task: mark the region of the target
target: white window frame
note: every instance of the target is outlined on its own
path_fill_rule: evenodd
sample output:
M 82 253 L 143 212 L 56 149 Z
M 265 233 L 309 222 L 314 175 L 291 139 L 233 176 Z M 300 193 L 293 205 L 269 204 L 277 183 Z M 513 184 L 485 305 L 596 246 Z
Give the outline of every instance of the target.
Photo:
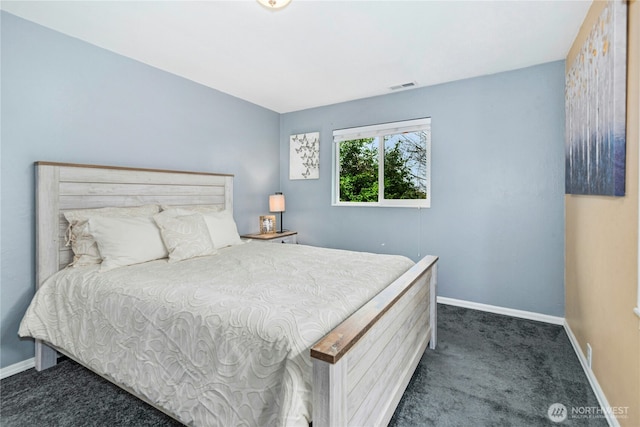
M 332 206 L 392 207 L 430 208 L 431 204 L 431 117 L 366 126 L 333 130 L 334 142 L 333 146 L 332 191 Z M 379 161 L 378 169 L 379 190 L 377 202 L 350 202 L 340 201 L 340 153 L 339 146 L 340 142 L 350 140 L 384 136 L 419 131 L 426 130 L 426 189 L 427 197 L 423 199 L 384 199 L 384 150 L 382 146 L 378 151 Z

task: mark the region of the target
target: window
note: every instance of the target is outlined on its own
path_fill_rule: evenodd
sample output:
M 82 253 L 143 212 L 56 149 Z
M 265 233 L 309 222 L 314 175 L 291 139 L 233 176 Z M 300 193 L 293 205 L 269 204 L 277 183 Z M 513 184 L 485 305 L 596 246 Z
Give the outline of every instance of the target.
M 430 117 L 413 120 L 338 130 L 333 131 L 335 153 L 334 162 L 333 205 L 342 206 L 391 206 L 430 207 L 431 196 L 430 191 L 430 152 L 431 146 Z

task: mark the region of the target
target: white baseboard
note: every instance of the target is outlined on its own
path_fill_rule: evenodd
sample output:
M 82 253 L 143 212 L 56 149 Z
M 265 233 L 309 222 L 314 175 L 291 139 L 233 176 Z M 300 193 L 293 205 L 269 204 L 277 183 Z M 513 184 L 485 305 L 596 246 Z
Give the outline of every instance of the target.
M 439 303 L 456 306 L 504 315 L 531 320 L 560 325 L 564 325 L 566 320 L 562 317 L 553 316 L 539 313 L 520 310 L 491 305 L 456 299 L 438 296 L 436 301 Z
M 609 426 L 614 427 L 620 427 L 617 417 L 605 409 L 610 408 L 609 403 L 592 370 L 589 366 L 587 359 L 580 346 L 577 339 L 571 329 L 568 323 L 565 320 L 564 324 L 564 328 L 567 334 L 577 356 L 590 384 L 593 391 L 607 419 Z
M 35 358 L 32 358 L 25 360 L 9 366 L 0 369 L 0 380 L 16 374 L 27 370 L 35 367 Z

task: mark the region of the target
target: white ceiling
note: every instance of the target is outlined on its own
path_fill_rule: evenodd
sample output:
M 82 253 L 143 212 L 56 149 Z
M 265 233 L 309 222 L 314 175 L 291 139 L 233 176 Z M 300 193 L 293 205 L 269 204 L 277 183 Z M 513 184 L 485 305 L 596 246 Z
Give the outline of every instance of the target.
M 4 1 L 0 7 L 12 14 L 281 113 L 389 93 L 392 86 L 415 81 L 419 87 L 520 68 L 556 60 L 564 59 L 591 3 L 579 0 L 483 1 L 357 1 L 294 0 L 284 9 L 277 11 L 267 10 L 254 0 L 212 1 Z

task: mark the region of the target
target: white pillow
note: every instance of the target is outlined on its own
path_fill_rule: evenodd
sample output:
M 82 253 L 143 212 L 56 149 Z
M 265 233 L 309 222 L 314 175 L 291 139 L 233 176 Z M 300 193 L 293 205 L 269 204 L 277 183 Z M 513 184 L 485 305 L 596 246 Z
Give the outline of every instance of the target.
M 225 211 L 204 214 L 203 216 L 209 231 L 211 238 L 216 249 L 222 248 L 228 246 L 241 244 L 243 243 L 238 233 L 236 224 L 230 211 L 225 210 Z
M 152 217 L 113 218 L 97 216 L 89 220 L 89 230 L 95 239 L 103 260 L 99 271 L 106 271 L 118 267 L 141 263 L 167 257 L 168 253 L 163 243 L 160 231 Z
M 170 212 L 162 212 L 153 217 L 161 232 L 161 235 L 165 245 L 169 252 L 169 262 L 174 262 L 196 257 L 216 254 L 217 252 L 213 245 L 207 226 L 202 215 L 198 213 L 189 215 L 176 217 L 172 216 Z
M 146 205 L 137 207 L 110 207 L 94 209 L 85 209 L 73 210 L 64 212 L 64 216 L 69 223 L 68 242 L 72 247 L 74 255 L 73 261 L 70 265 L 77 266 L 99 264 L 102 260 L 97 246 L 95 240 L 88 229 L 88 223 L 89 219 L 99 216 L 104 217 L 136 217 L 143 216 L 150 217 L 159 212 L 161 208 L 157 205 Z

